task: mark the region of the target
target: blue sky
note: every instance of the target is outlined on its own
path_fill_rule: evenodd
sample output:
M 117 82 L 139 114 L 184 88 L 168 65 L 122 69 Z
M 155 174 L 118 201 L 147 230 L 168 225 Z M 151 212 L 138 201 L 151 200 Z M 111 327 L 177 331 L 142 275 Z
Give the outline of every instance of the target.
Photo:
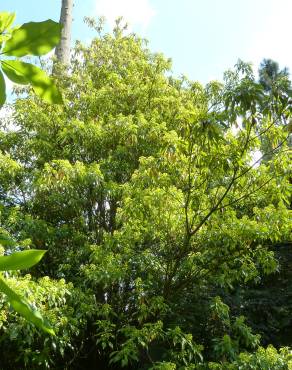
M 224 71 L 234 65 L 238 58 L 254 63 L 256 67 L 264 57 L 275 59 L 282 67 L 287 65 L 292 72 L 292 29 L 291 24 L 292 0 L 141 0 L 75 0 L 73 31 L 73 39 L 80 39 L 84 41 L 89 41 L 93 34 L 83 23 L 83 17 L 104 15 L 108 20 L 109 27 L 113 24 L 114 19 L 121 14 L 130 24 L 130 29 L 148 39 L 151 50 L 162 52 L 173 60 L 173 70 L 176 75 L 185 74 L 190 78 L 205 83 L 213 79 L 221 79 Z M 1 0 L 1 10 L 17 12 L 17 23 L 23 23 L 31 20 L 40 21 L 49 18 L 59 20 L 61 0 L 42 1 L 38 0 Z

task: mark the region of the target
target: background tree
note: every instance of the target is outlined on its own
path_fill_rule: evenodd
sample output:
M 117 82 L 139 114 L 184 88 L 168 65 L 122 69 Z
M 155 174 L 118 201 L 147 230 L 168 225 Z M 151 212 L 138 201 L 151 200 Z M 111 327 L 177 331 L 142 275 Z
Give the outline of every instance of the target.
M 279 64 L 271 59 L 263 59 L 260 65 L 259 70 L 259 82 L 263 87 L 265 91 L 269 93 L 281 90 L 283 92 L 287 94 L 291 93 L 291 83 L 289 80 L 289 71 L 286 67 L 280 71 Z
M 277 125 L 282 125 L 286 127 L 288 135 L 287 139 L 291 146 L 291 134 L 289 138 L 289 134 L 291 131 L 291 124 L 290 115 L 292 108 L 291 100 L 292 96 L 291 82 L 289 78 L 289 72 L 287 68 L 280 70 L 278 63 L 270 59 L 264 59 L 260 65 L 259 72 L 259 82 L 263 87 L 265 97 L 262 101 L 261 106 L 261 110 L 270 112 L 277 121 Z M 266 161 L 271 160 L 273 148 L 277 145 L 272 137 L 266 136 L 262 138 L 261 145 L 261 151 L 265 154 L 263 159 Z

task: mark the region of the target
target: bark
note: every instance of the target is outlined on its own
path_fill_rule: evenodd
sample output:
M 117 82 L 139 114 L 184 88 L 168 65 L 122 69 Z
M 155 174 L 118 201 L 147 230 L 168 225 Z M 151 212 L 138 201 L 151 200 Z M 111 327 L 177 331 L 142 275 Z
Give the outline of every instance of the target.
M 62 4 L 60 18 L 60 23 L 62 26 L 61 39 L 59 45 L 56 47 L 55 54 L 59 62 L 63 64 L 68 64 L 70 60 L 70 56 L 71 34 L 72 21 L 73 5 L 73 0 L 62 0 Z

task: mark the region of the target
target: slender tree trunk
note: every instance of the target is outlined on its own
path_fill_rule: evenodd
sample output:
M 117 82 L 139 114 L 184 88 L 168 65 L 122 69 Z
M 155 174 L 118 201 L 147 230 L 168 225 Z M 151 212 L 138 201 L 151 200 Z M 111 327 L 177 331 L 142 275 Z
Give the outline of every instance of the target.
M 62 4 L 60 18 L 60 22 L 63 28 L 62 29 L 60 44 L 56 47 L 55 54 L 59 62 L 64 64 L 68 64 L 70 60 L 70 56 L 71 34 L 72 20 L 73 4 L 73 0 L 62 0 Z

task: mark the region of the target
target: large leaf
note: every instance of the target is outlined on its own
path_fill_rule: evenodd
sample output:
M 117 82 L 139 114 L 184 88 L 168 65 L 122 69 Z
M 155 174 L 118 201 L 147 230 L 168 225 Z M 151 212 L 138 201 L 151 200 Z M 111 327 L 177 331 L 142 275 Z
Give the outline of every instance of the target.
M 49 103 L 55 103 L 57 104 L 62 103 L 62 97 L 59 91 L 53 81 L 44 71 L 37 67 L 31 64 L 16 60 L 6 60 L 2 62 L 2 68 L 7 77 L 14 82 L 21 84 L 25 84 L 29 83 L 32 85 L 33 89 L 37 95 L 45 101 Z
M 33 250 L 29 250 L 18 252 L 16 252 L 8 256 L 0 256 L 0 271 L 14 270 L 18 270 L 30 268 L 31 267 L 38 263 L 46 252 L 45 250 L 37 250 L 31 249 Z
M 42 330 L 52 335 L 55 335 L 54 330 L 50 326 L 43 318 L 39 312 L 31 307 L 29 303 L 22 297 L 21 297 L 15 292 L 5 283 L 3 279 L 0 278 L 0 289 L 7 297 L 9 302 L 16 312 L 20 314 L 26 319 Z
M 29 84 L 29 81 L 22 73 L 18 72 L 18 70 L 14 68 L 10 65 L 10 62 L 15 62 L 13 61 L 5 60 L 7 61 L 2 61 L 2 69 L 6 76 L 13 82 L 19 84 L 25 84 L 23 85 Z
M 28 55 L 34 55 L 38 56 L 46 54 L 55 47 L 59 43 L 61 34 L 61 28 L 60 24 L 53 21 L 51 19 L 41 22 L 31 22 L 23 24 L 21 27 L 12 32 L 11 38 L 7 41 L 4 48 L 2 52 L 7 55 L 20 57 Z
M 6 100 L 6 87 L 4 78 L 3 74 L 0 69 L 0 108 L 2 107 Z
M 3 12 L 1 12 L 0 15 L 0 34 L 4 32 L 6 30 L 11 26 L 15 19 L 15 13 Z

